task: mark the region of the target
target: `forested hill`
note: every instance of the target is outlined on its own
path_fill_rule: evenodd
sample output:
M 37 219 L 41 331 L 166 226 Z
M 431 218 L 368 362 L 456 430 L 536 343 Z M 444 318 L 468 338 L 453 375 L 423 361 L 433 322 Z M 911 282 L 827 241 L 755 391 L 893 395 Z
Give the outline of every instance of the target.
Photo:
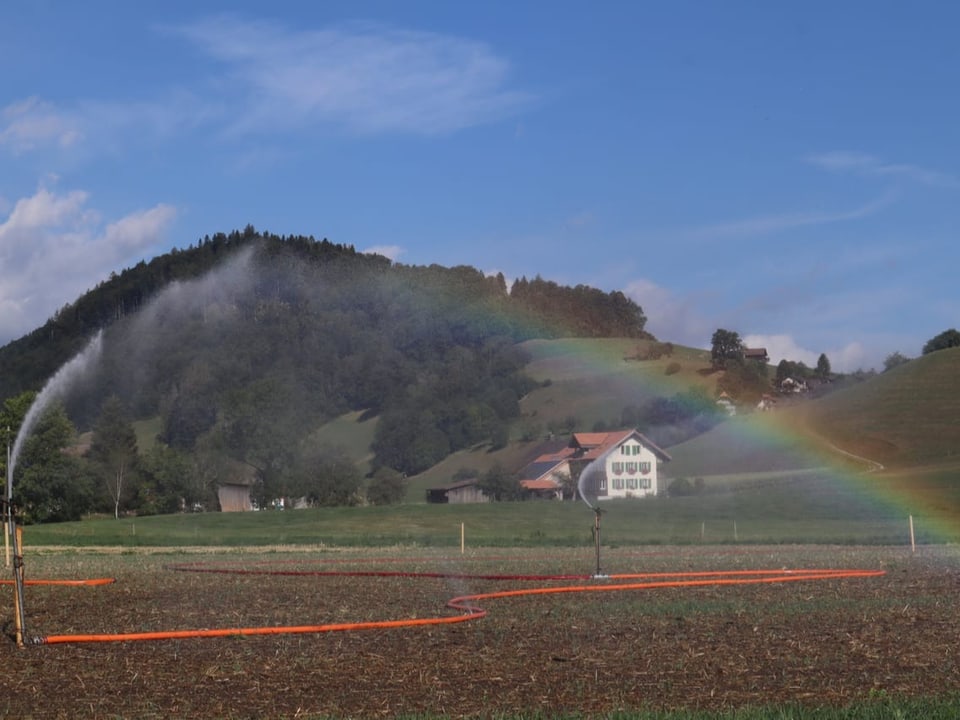
M 459 305 L 462 313 L 477 315 L 487 312 L 485 335 L 500 334 L 517 341 L 539 337 L 651 337 L 644 330 L 646 319 L 640 307 L 619 292 L 606 293 L 587 286 L 566 287 L 540 278 L 518 280 L 510 293 L 502 276 L 487 278 L 471 267 L 409 266 L 392 263 L 384 257 L 356 252 L 353 247 L 302 236 L 285 237 L 258 232 L 250 226 L 243 230 L 206 236 L 188 249 L 172 251 L 118 273 L 63 308 L 37 330 L 0 348 L 0 400 L 28 389 L 37 389 L 66 361 L 79 351 L 95 332 L 137 312 L 170 283 L 198 278 L 218 267 L 244 247 L 260 247 L 263 257 L 301 264 L 296 274 L 307 273 L 303 281 L 343 284 L 354 278 L 369 283 L 372 279 L 410 285 L 413 294 L 424 280 L 432 289 L 424 288 L 426 294 L 445 294 L 450 308 Z M 370 286 L 356 288 L 357 307 L 370 307 L 384 297 Z M 282 288 L 273 297 L 280 302 L 288 301 Z
M 412 474 L 431 465 L 454 450 L 485 440 L 505 442 L 507 425 L 518 413 L 518 399 L 531 388 L 517 341 L 562 336 L 647 337 L 642 309 L 619 292 L 607 293 L 586 286 L 564 287 L 539 278 L 519 280 L 511 294 L 502 276 L 487 277 L 473 267 L 408 266 L 323 240 L 265 234 L 248 227 L 243 231 L 203 238 L 196 246 L 175 251 L 121 272 L 64 308 L 38 330 L 0 349 L 0 400 L 37 388 L 103 328 L 103 347 L 90 388 L 68 399 L 69 416 L 81 430 L 94 424 L 104 398 L 117 395 L 132 418 L 161 417 L 161 438 L 172 448 L 190 454 L 199 446 L 255 468 L 264 483 L 280 483 L 294 468 L 305 437 L 313 428 L 350 409 L 379 416 L 374 463 Z

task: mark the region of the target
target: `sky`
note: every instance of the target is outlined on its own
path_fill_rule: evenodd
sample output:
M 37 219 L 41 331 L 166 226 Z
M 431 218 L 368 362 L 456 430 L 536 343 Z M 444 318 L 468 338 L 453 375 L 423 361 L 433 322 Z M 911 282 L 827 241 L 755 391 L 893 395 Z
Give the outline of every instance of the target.
M 928 339 L 959 324 L 960 212 L 959 4 L 947 2 L 818 2 L 489 1 L 203 2 L 12 0 L 0 8 L 0 345 L 26 334 L 115 272 L 215 233 L 253 226 L 262 231 L 325 238 L 407 264 L 470 265 L 486 272 L 622 291 L 643 307 L 649 330 L 662 340 L 705 348 L 718 327 L 738 332 L 749 347 L 765 346 L 775 364 L 784 358 L 813 366 L 824 352 L 835 371 L 877 368 L 894 352 L 914 358 Z

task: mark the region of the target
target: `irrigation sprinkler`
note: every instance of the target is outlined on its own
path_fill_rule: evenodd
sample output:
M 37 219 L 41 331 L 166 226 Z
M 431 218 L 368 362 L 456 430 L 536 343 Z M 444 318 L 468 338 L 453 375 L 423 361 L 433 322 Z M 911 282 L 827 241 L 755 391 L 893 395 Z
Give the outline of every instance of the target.
M 24 648 L 24 606 L 23 583 L 23 557 L 21 552 L 22 540 L 22 529 L 17 524 L 17 519 L 12 498 L 12 465 L 10 461 L 10 449 L 8 443 L 7 454 L 8 452 L 6 487 L 6 495 L 3 502 L 4 521 L 8 546 L 12 552 L 12 562 L 14 578 L 14 618 L 17 647 Z
M 593 531 L 595 543 L 596 559 L 596 571 L 593 577 L 595 579 L 607 579 L 609 576 L 603 573 L 601 566 L 601 516 L 604 511 L 598 507 L 594 507 L 595 519 L 594 527 Z
M 604 511 L 599 508 L 599 497 L 595 491 L 596 483 L 590 478 L 596 473 L 603 472 L 602 464 L 606 454 L 594 460 L 582 470 L 578 479 L 577 487 L 580 497 L 595 514 L 595 519 L 592 531 L 595 545 L 596 561 L 596 569 L 593 579 L 606 579 L 610 578 L 602 571 L 601 560 L 601 516 Z

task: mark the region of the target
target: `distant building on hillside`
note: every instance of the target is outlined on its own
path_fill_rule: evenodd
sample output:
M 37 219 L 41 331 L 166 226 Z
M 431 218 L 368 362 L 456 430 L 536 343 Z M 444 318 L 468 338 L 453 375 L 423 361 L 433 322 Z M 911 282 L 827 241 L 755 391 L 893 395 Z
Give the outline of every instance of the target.
M 490 498 L 480 489 L 478 478 L 468 478 L 463 480 L 432 488 L 426 489 L 426 499 L 428 503 L 443 503 L 456 504 L 490 502 Z
M 737 413 L 737 409 L 730 396 L 724 391 L 719 397 L 716 402 L 720 409 L 729 416 L 735 416 Z

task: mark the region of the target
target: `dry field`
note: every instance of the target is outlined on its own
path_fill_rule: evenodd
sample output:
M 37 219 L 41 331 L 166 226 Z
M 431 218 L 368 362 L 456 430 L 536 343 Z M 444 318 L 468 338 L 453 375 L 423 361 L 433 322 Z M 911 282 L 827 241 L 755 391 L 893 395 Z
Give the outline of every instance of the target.
M 960 553 L 956 548 L 923 546 L 913 555 L 907 548 L 797 547 L 605 549 L 605 573 L 802 568 L 884 569 L 884 576 L 765 584 L 552 594 L 485 600 L 486 618 L 448 625 L 318 633 L 126 642 L 52 644 L 19 648 L 9 639 L 0 643 L 2 670 L 0 717 L 23 718 L 164 718 L 389 717 L 422 713 L 455 717 L 542 713 L 594 714 L 619 710 L 684 708 L 717 709 L 786 702 L 837 706 L 865 698 L 938 695 L 960 692 Z M 471 574 L 589 574 L 594 570 L 592 550 L 514 550 L 463 555 L 418 549 L 246 551 L 164 554 L 26 550 L 26 578 L 115 577 L 116 583 L 97 587 L 27 586 L 25 610 L 28 636 L 326 624 L 450 616 L 446 601 L 457 595 L 521 588 L 618 583 L 617 579 L 578 581 L 315 574 L 334 571 Z M 183 564 L 249 571 L 244 574 L 197 573 L 170 569 Z M 12 589 L 5 585 L 0 606 L 7 634 L 11 633 Z

